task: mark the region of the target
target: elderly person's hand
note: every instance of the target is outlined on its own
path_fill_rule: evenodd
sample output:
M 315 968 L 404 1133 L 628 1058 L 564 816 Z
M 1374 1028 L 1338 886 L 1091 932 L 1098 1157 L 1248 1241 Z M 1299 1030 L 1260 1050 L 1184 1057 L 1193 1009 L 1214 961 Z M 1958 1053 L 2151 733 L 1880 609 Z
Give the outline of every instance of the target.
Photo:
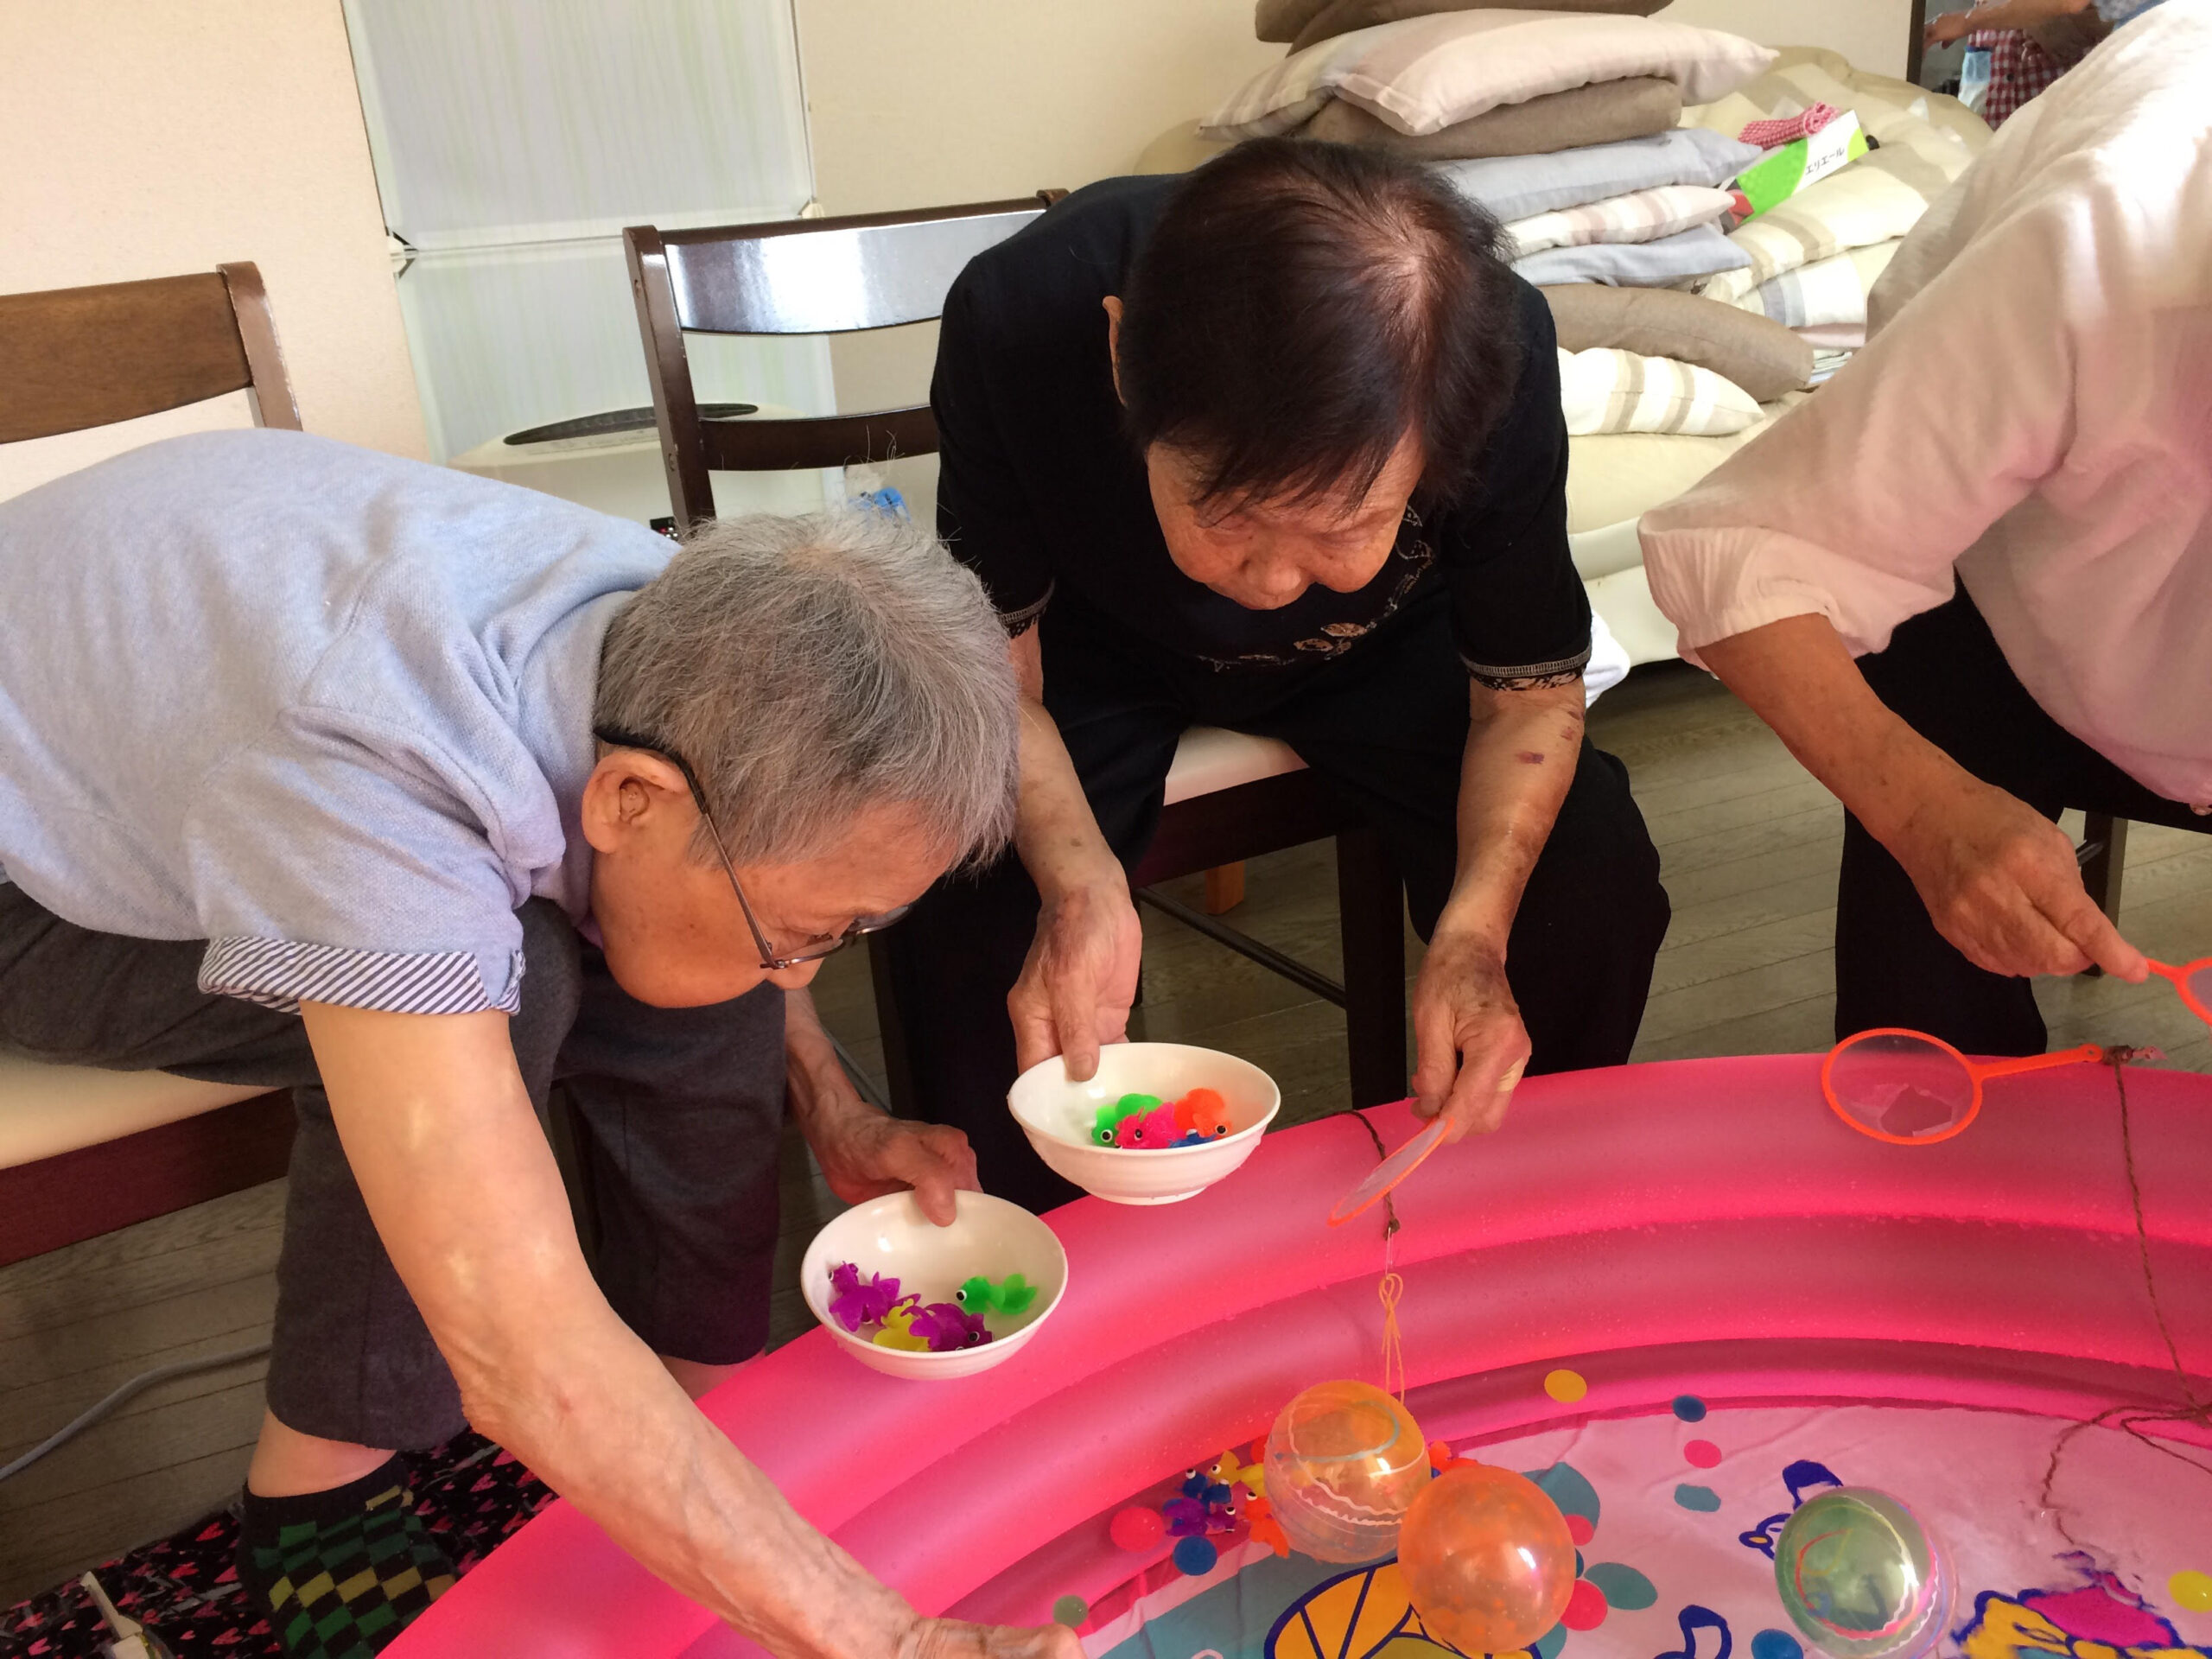
M 983 1626 L 938 1618 L 919 1619 L 899 1649 L 899 1659 L 1083 1659 L 1083 1645 L 1071 1630 L 1058 1624 L 1032 1628 Z
M 1955 41 L 1980 26 L 1974 18 L 1971 11 L 1956 11 L 1942 14 L 1928 21 L 1923 30 L 1924 45 L 1937 46 Z
M 786 990 L 786 1044 L 791 1109 L 833 1194 L 852 1204 L 912 1188 L 925 1215 L 938 1226 L 950 1225 L 956 1217 L 956 1190 L 979 1190 L 976 1160 L 964 1135 L 957 1128 L 894 1118 L 862 1100 L 846 1073 L 805 990 Z
M 1446 1141 L 1457 1141 L 1468 1133 L 1488 1133 L 1499 1126 L 1532 1050 L 1506 977 L 1503 951 L 1491 940 L 1439 929 L 1424 959 L 1412 1002 L 1418 1055 L 1414 1110 L 1419 1117 L 1445 1116 Z
M 1096 1073 L 1101 1044 L 1126 1040 L 1128 1020 L 1135 1001 L 1142 945 L 1141 927 L 1117 866 L 1108 877 L 1048 895 L 1041 906 L 1038 928 L 1019 979 L 1007 997 L 1019 1067 L 1024 1070 L 1057 1053 L 1064 1056 L 1069 1077 L 1082 1082 Z

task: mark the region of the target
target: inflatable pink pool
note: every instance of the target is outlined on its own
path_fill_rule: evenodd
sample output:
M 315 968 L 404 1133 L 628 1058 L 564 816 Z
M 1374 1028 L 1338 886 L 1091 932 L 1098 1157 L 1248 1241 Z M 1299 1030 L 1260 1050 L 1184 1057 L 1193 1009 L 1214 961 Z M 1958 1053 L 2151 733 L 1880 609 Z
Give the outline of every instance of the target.
M 1499 1135 L 1441 1151 L 1396 1195 L 1408 1403 L 1429 1436 L 1541 1476 L 1578 1526 L 1586 1562 L 1566 1622 L 1537 1651 L 1789 1659 L 1796 1648 L 1771 1592 L 1770 1535 L 1802 1497 L 1826 1484 L 1881 1485 L 1909 1501 L 1958 1558 L 1956 1648 L 1970 1657 L 2212 1652 L 2212 1480 L 2201 1419 L 2075 1433 L 2044 1504 L 2040 1484 L 2060 1433 L 2117 1407 L 2158 1414 L 2212 1395 L 2212 1078 L 2134 1069 L 2126 1092 L 2149 1255 L 2183 1379 L 2152 1315 L 2126 1178 L 2113 1076 L 2088 1065 L 1999 1082 L 1970 1132 L 1941 1146 L 1901 1149 L 1853 1135 L 1822 1103 L 1815 1056 L 1681 1062 L 1530 1080 Z M 1322 1218 L 1375 1153 L 1360 1123 L 1341 1116 L 1270 1136 L 1236 1178 L 1164 1211 L 1081 1201 L 1051 1217 L 1071 1262 L 1066 1300 L 1027 1350 L 984 1378 L 917 1385 L 865 1371 L 817 1332 L 746 1367 L 704 1407 L 807 1516 L 925 1611 L 1032 1624 L 1078 1599 L 1088 1652 L 1179 1659 L 1340 1659 L 1439 1650 L 1394 1624 L 1393 1568 L 1327 1569 L 1224 1533 L 1217 1565 L 1195 1577 L 1110 1541 L 1109 1517 L 1262 1433 L 1291 1395 L 1332 1376 L 1379 1378 L 1383 1210 L 1334 1230 Z M 581 1513 L 556 1503 L 475 1570 L 388 1650 L 397 1659 L 739 1655 L 754 1649 L 628 1561 Z M 1414 1128 L 1399 1106 L 1367 1114 L 1391 1146 Z

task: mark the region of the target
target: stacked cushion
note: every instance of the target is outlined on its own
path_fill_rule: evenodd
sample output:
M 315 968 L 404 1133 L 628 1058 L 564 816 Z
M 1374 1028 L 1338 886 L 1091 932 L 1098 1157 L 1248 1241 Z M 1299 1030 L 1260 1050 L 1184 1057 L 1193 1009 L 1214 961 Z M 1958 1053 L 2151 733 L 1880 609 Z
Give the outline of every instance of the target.
M 1868 296 L 1900 245 L 1894 238 L 1827 257 L 1772 278 L 1731 303 L 1793 330 L 1855 326 L 1863 332 L 1867 318 Z
M 1626 432 L 1720 435 L 1744 430 L 1762 418 L 1758 404 L 1747 391 L 1711 370 L 1673 359 L 1644 355 L 1611 347 L 1559 353 L 1563 406 L 1569 436 Z
M 1342 99 L 1331 99 L 1300 131 L 1300 136 L 1318 140 L 1378 145 L 1430 161 L 1543 154 L 1662 133 L 1676 126 L 1683 106 L 1681 89 L 1673 80 L 1655 77 L 1630 77 L 1550 93 L 1503 105 L 1420 137 L 1403 134 L 1364 109 Z
M 1782 323 L 1680 290 L 1567 284 L 1542 289 L 1552 311 L 1560 348 L 1576 353 L 1595 348 L 1617 348 L 1649 357 L 1674 358 L 1712 371 L 1740 386 L 1761 404 L 1773 400 L 1805 384 L 1813 372 L 1813 350 Z
M 1693 103 L 1715 99 L 1765 70 L 1776 54 L 1738 36 L 1649 17 L 1526 10 L 1481 10 L 1436 14 L 1361 29 L 1308 48 L 1248 82 L 1204 124 L 1213 137 L 1255 137 L 1291 132 L 1304 125 L 1332 98 L 1352 102 L 1403 134 L 1421 137 L 1506 105 L 1596 83 L 1640 76 L 1671 79 Z
M 1707 187 L 1676 185 L 1636 192 L 1573 207 L 1558 209 L 1509 223 L 1504 228 L 1521 257 L 1558 247 L 1599 243 L 1624 244 L 1649 241 L 1717 221 L 1732 208 L 1732 199 L 1727 192 Z
M 1484 9 L 1491 0 L 1255 0 L 1255 37 L 1263 41 L 1290 41 L 1294 51 L 1351 30 L 1438 12 Z M 1596 12 L 1647 15 L 1662 9 L 1669 0 L 1554 0 L 1549 10 L 1571 12 Z
M 1460 192 L 1505 222 L 1646 189 L 1677 185 L 1723 186 L 1763 154 L 1758 148 L 1705 129 L 1684 128 L 1643 139 L 1567 150 L 1554 154 L 1457 162 L 1438 169 Z
M 1581 246 L 1555 248 L 1515 261 L 1513 270 L 1525 280 L 1540 287 L 1556 284 L 1590 283 L 1658 288 L 1685 282 L 1714 282 L 1739 274 L 1749 257 L 1713 225 L 1707 225 L 1648 242 L 1630 244 L 1594 243 Z

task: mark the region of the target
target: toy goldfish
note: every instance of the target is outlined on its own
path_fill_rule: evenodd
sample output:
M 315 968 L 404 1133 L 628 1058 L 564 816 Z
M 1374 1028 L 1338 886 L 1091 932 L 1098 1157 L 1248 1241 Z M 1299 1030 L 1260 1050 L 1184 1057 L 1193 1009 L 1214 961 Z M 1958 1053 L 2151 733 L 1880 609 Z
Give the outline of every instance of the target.
M 989 1343 L 994 1338 L 980 1316 L 970 1314 L 954 1303 L 935 1303 L 923 1307 L 912 1316 L 910 1330 L 912 1336 L 925 1339 L 930 1352 L 954 1351 Z
M 963 1310 L 974 1314 L 994 1312 L 1010 1316 L 1026 1312 L 1039 1294 L 1039 1287 L 1027 1283 L 1024 1275 L 1015 1272 L 995 1284 L 982 1276 L 970 1277 L 955 1291 L 955 1299 Z
M 1264 1470 L 1258 1465 L 1243 1462 L 1235 1449 L 1224 1452 L 1210 1471 L 1212 1480 L 1224 1485 L 1243 1484 L 1249 1495 L 1259 1496 L 1264 1492 Z
M 1185 1135 L 1197 1134 L 1201 1140 L 1218 1138 L 1232 1132 L 1233 1128 L 1224 1100 L 1216 1090 L 1199 1086 L 1190 1090 L 1174 1103 L 1178 1129 Z
M 896 1278 L 887 1280 L 880 1274 L 873 1274 L 863 1282 L 856 1264 L 838 1262 L 830 1268 L 830 1282 L 834 1295 L 829 1310 L 847 1332 L 856 1332 L 863 1324 L 880 1321 L 899 1300 L 899 1282 Z
M 1097 1144 L 1109 1146 L 1128 1144 L 1117 1138 L 1117 1129 L 1125 1120 L 1152 1111 L 1162 1103 L 1159 1096 L 1130 1092 L 1122 1096 L 1116 1102 L 1098 1108 L 1096 1115 L 1092 1138 Z
M 1280 1522 L 1273 1516 L 1271 1503 L 1263 1497 L 1255 1496 L 1248 1499 L 1244 1507 L 1252 1541 L 1268 1547 L 1278 1556 L 1287 1559 L 1290 1552 L 1288 1540 Z
M 1179 1135 L 1173 1108 L 1159 1104 L 1142 1116 L 1124 1118 L 1116 1129 L 1116 1145 L 1126 1148 L 1161 1149 L 1171 1146 Z
M 880 1327 L 871 1340 L 877 1345 L 908 1351 L 928 1351 L 931 1344 L 925 1337 L 916 1334 L 911 1328 L 918 1309 L 918 1296 L 911 1296 L 899 1300 L 881 1316 Z

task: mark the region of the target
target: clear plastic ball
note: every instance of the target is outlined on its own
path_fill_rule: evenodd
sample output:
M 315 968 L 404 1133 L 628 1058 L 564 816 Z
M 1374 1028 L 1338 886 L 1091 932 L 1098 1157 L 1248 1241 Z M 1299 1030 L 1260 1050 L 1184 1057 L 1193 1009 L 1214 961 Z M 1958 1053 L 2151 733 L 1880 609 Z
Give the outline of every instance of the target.
M 1291 1547 L 1319 1561 L 1348 1564 L 1379 1560 L 1396 1548 L 1401 1521 L 1431 1476 L 1427 1446 L 1418 1425 L 1401 1403 L 1382 1389 L 1354 1380 L 1318 1383 L 1295 1397 L 1282 1411 L 1268 1439 L 1264 1480 L 1274 1516 Z
M 1466 1654 L 1502 1654 L 1529 1648 L 1558 1624 L 1573 1592 L 1578 1556 L 1565 1516 L 1547 1493 L 1521 1474 L 1482 1465 L 1464 1465 L 1446 1470 L 1416 1497 L 1403 1522 L 1399 1540 L 1399 1567 L 1410 1600 L 1428 1634 Z
M 1841 1487 L 1809 1498 L 1789 1517 L 1776 1542 L 1776 1578 L 1780 1598 L 1796 1625 L 1814 1645 L 1839 1659 L 1904 1659 L 1932 1649 L 1950 1622 L 1954 1586 L 1940 1548 L 1910 1509 L 1898 1500 L 1871 1489 Z

